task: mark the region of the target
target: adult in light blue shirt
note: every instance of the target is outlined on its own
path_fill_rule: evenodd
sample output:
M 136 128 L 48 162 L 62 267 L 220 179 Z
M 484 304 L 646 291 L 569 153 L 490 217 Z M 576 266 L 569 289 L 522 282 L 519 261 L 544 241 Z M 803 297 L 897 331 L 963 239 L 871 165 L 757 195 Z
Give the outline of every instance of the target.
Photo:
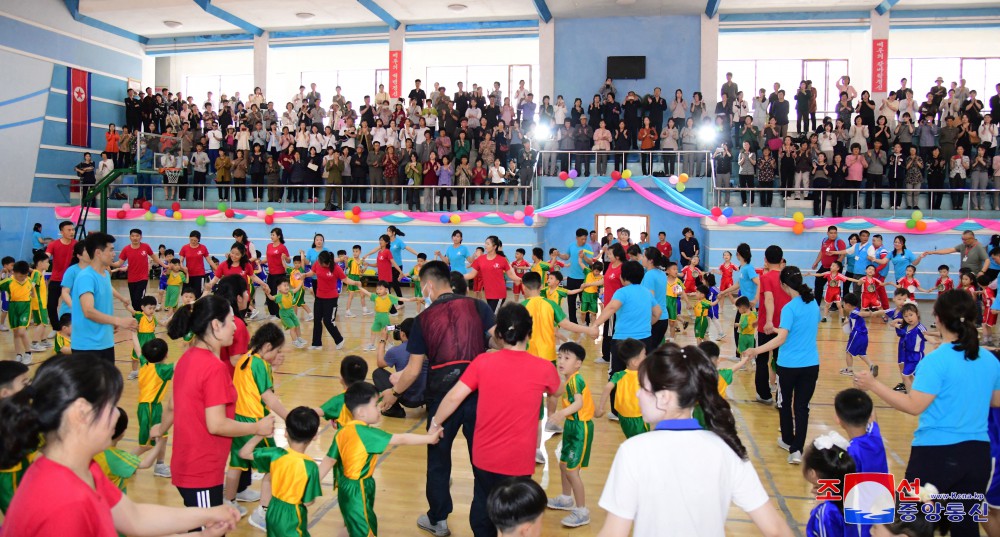
M 920 263 L 921 258 L 912 251 L 906 248 L 906 237 L 899 235 L 894 238 L 893 249 L 889 256 L 889 264 L 893 267 L 894 281 L 897 281 L 905 276 L 906 268 L 911 265 L 916 266 Z
M 387 233 L 389 237 L 389 248 L 393 258 L 402 269 L 403 265 L 403 259 L 402 254 L 404 249 L 417 257 L 418 252 L 407 246 L 405 242 L 400 237 L 405 236 L 405 233 L 404 233 L 393 225 L 387 227 Z M 398 281 L 398 275 L 394 274 L 394 279 Z
M 915 431 L 906 472 L 906 479 L 919 478 L 922 483 L 934 483 L 942 494 L 980 492 L 987 490 L 992 468 L 988 430 L 988 419 L 991 406 L 1000 406 L 1000 363 L 993 353 L 980 348 L 976 326 L 977 307 L 973 298 L 965 291 L 953 290 L 942 293 L 935 302 L 933 313 L 944 344 L 919 361 L 910 393 L 897 392 L 866 373 L 855 374 L 855 385 L 861 389 L 870 390 L 896 409 L 908 414 L 918 416 L 918 425 Z M 960 522 L 951 524 L 952 535 L 978 535 L 978 526 L 969 516 Z M 967 510 L 973 502 L 964 502 Z
M 581 262 L 589 266 L 594 254 L 587 245 L 588 231 L 583 228 L 578 228 L 575 233 L 575 242 L 568 247 L 564 253 L 560 253 L 559 257 L 568 263 L 566 274 L 567 278 L 567 289 L 572 291 L 580 288 L 584 282 L 586 275 Z M 569 316 L 570 322 L 577 323 L 577 294 L 567 296 Z
M 452 245 L 448 247 L 443 255 L 437 250 L 436 257 L 448 264 L 451 270 L 464 273 L 467 269 L 467 259 L 470 255 L 469 249 L 463 244 L 464 235 L 460 230 L 456 230 L 451 234 Z
M 734 285 L 724 290 L 719 294 L 719 298 L 729 295 L 738 293 L 738 296 L 743 296 L 748 298 L 751 302 L 751 306 L 755 305 L 759 284 L 759 277 L 755 269 L 750 263 L 752 255 L 749 245 L 745 243 L 741 243 L 736 250 L 736 256 L 740 265 Z M 736 321 L 738 325 L 739 317 L 739 313 L 737 313 Z
M 667 280 L 665 269 L 668 262 L 655 247 L 650 247 L 645 250 L 643 264 L 646 272 L 640 285 L 650 292 L 662 312 L 667 312 L 666 290 Z M 665 317 L 654 322 L 651 329 L 651 341 L 657 343 L 663 340 L 669 327 L 669 322 Z
M 809 403 L 815 391 L 819 370 L 819 355 L 817 341 L 817 333 L 821 316 L 819 308 L 811 287 L 805 284 L 800 269 L 794 266 L 788 266 L 780 272 L 781 289 L 792 298 L 782 309 L 776 335 L 772 340 L 758 347 L 749 349 L 743 353 L 752 357 L 781 348 L 777 363 L 780 400 L 779 417 L 781 428 L 781 446 L 788 446 L 788 462 L 795 464 L 801 463 L 802 452 L 806 441 L 809 415 Z
M 649 351 L 655 345 L 651 340 L 651 328 L 653 323 L 660 318 L 663 310 L 653 297 L 649 290 L 641 285 L 645 272 L 639 261 L 626 261 L 621 268 L 621 279 L 623 286 L 615 292 L 614 297 L 603 309 L 601 314 L 592 326 L 590 333 L 597 337 L 597 327 L 615 315 L 615 329 L 612 339 L 618 341 L 630 338 L 642 340 Z M 624 363 L 617 357 L 617 353 L 613 351 L 611 367 L 613 373 L 624 369 Z
M 53 239 L 43 237 L 42 232 L 42 223 L 35 223 L 33 227 L 32 240 L 32 251 L 44 251 L 47 244 Z
M 863 230 L 859 235 L 859 242 L 854 245 L 853 248 L 849 248 L 848 254 L 853 261 L 852 265 L 854 274 L 864 274 L 866 268 L 870 263 L 867 258 L 867 253 L 869 245 L 869 231 Z
M 304 251 L 307 263 L 310 266 L 317 262 L 319 254 L 324 251 L 330 251 L 325 245 L 325 239 L 324 235 L 318 233 L 314 235 L 313 243 L 311 247 Z
M 84 312 L 81 296 L 88 294 L 92 296 L 93 307 L 100 313 L 110 316 L 113 312 L 113 295 L 110 274 L 106 272 L 99 273 L 89 266 L 79 271 L 75 278 L 71 289 L 73 329 L 72 347 L 74 351 L 102 351 L 114 348 L 114 325 L 99 323 L 87 318 Z

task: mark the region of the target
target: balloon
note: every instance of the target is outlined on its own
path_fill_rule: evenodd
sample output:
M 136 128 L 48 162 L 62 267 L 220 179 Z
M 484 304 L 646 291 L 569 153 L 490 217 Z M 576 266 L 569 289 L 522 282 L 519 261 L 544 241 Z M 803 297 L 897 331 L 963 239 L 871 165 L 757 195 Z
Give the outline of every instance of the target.
M 575 169 L 571 169 L 568 174 L 570 179 L 574 179 L 578 177 L 579 172 Z
M 916 222 L 915 227 L 916 230 L 921 232 L 926 231 L 927 227 L 927 223 L 924 220 L 920 220 Z
M 196 224 L 199 226 L 205 226 L 207 221 L 205 216 L 203 215 L 199 215 L 196 219 Z
M 229 208 L 227 209 L 226 209 L 224 213 L 227 218 L 232 218 L 235 216 L 235 212 L 233 209 Z
M 916 226 L 916 221 L 912 219 L 910 219 L 906 221 L 906 227 L 909 229 L 914 229 Z
M 352 207 L 351 211 L 353 215 L 361 215 L 359 214 L 363 211 L 362 210 L 360 206 L 355 206 L 353 207 Z
M 449 220 L 451 224 L 457 224 L 461 222 L 461 217 L 458 215 L 451 215 L 450 219 Z
M 726 216 L 722 215 L 717 218 L 717 223 L 720 225 L 727 225 L 728 223 L 728 219 Z
M 117 211 L 116 216 L 119 219 L 125 219 L 127 215 L 127 213 L 125 209 Z
M 148 210 L 152 206 L 151 202 L 147 201 L 146 201 L 142 203 L 142 208 Z
M 522 211 L 518 210 L 514 212 L 514 218 L 517 220 L 523 220 L 525 213 Z
M 915 221 L 920 221 L 923 217 L 923 215 L 922 211 L 918 210 L 914 210 L 911 215 L 911 219 Z
M 361 220 L 359 215 L 353 215 L 352 213 L 351 217 L 351 221 L 354 223 L 359 223 L 360 221 Z
M 628 187 L 628 185 L 625 179 L 621 179 L 617 181 L 617 185 L 616 186 L 623 189 Z
M 805 220 L 804 223 L 804 227 L 807 229 L 813 229 L 815 225 L 814 221 L 810 219 L 811 220 Z
M 795 223 L 792 229 L 794 234 L 799 235 L 803 233 L 804 229 L 804 225 L 801 223 Z
M 441 214 L 439 219 L 440 223 L 445 224 L 449 223 L 450 220 L 449 215 L 445 214 Z
M 687 182 L 689 178 L 688 174 L 684 173 L 680 173 L 682 174 L 679 174 L 678 178 L 680 182 Z
M 533 225 L 534 221 L 532 216 L 526 216 L 524 220 L 524 224 L 529 227 Z
M 273 207 L 267 207 L 265 210 L 265 214 L 268 215 L 274 215 L 275 213 L 275 211 Z
M 569 174 L 565 171 L 561 171 L 558 175 L 559 179 L 563 181 L 567 180 L 569 178 Z
M 565 186 L 568 188 L 573 188 L 575 183 L 573 179 L 567 179 L 565 182 Z
M 272 215 L 266 215 L 265 214 L 264 219 L 265 224 L 270 225 L 274 223 L 274 216 Z
M 686 190 L 686 186 L 684 183 L 680 183 L 678 184 L 677 184 L 675 188 L 676 188 L 677 192 L 683 192 Z
M 217 210 L 221 212 L 223 212 L 227 209 L 227 205 L 224 201 L 220 201 L 217 205 Z
M 182 218 L 182 213 L 179 211 L 177 211 L 173 213 L 173 218 L 176 220 L 181 220 Z
M 679 177 L 676 175 L 671 175 L 668 179 L 669 183 L 672 185 L 677 185 L 679 181 Z
M 723 208 L 722 212 L 724 216 L 728 217 L 726 218 L 732 217 L 734 212 L 732 208 L 727 206 L 727 207 Z
M 152 221 L 154 217 L 154 213 L 150 212 L 148 212 L 144 214 L 143 218 L 147 221 Z
M 527 205 L 525 208 L 524 214 L 527 216 L 532 216 L 534 213 L 535 209 L 533 205 Z
M 804 214 L 800 211 L 795 211 L 797 212 L 793 213 L 793 218 L 794 222 L 798 223 L 802 223 L 804 220 Z
M 711 212 L 712 216 L 717 218 L 722 215 L 722 211 L 721 208 L 717 207 L 712 207 Z
M 621 177 L 625 179 L 630 179 L 632 175 L 632 171 L 627 169 L 622 172 Z
M 353 216 L 354 216 L 352 212 L 350 211 L 345 211 L 344 214 L 344 218 L 348 220 L 352 220 Z
M 164 216 L 168 218 L 170 218 L 173 216 L 174 212 L 172 209 L 166 209 L 164 212 Z
M 126 211 L 130 209 L 131 208 L 128 202 L 122 204 L 121 210 Z
M 157 213 L 159 209 L 157 206 L 153 205 L 151 205 L 148 210 L 153 213 Z
M 171 208 L 173 211 L 177 211 L 180 210 L 181 206 L 180 206 L 179 202 L 174 202 L 173 204 L 172 202 Z
M 259 218 L 263 218 L 266 216 L 264 210 L 259 210 L 257 211 L 256 212 L 256 216 Z
M 621 174 L 619 171 L 615 170 L 616 171 L 612 171 L 611 176 L 612 179 L 616 181 L 620 179 L 621 178 Z

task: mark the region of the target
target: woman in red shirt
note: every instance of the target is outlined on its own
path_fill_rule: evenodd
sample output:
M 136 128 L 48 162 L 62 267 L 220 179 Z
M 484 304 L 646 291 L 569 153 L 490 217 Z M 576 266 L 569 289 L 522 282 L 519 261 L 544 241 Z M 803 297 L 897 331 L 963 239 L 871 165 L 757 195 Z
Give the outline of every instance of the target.
M 317 262 L 308 273 L 302 275 L 303 278 L 310 277 L 315 277 L 314 321 L 312 343 L 308 350 L 322 350 L 322 332 L 324 325 L 334 340 L 337 349 L 342 349 L 345 340 L 334 323 L 338 302 L 339 294 L 337 288 L 337 280 L 347 281 L 347 276 L 336 262 L 333 254 L 328 251 L 321 251 L 317 258 Z
M 376 263 L 372 264 L 364 261 L 365 267 L 375 267 L 377 272 L 377 277 L 379 281 L 392 283 L 393 279 L 393 269 L 401 273 L 401 270 L 394 258 L 389 247 L 390 243 L 390 239 L 388 234 L 384 234 L 379 237 L 379 246 L 374 252 L 376 255 Z
M 202 290 L 206 273 L 205 266 L 206 261 L 211 263 L 211 258 L 206 247 L 200 244 L 201 234 L 198 230 L 192 230 L 189 235 L 189 243 L 181 248 L 178 254 L 188 274 L 189 284 L 199 295 Z
M 471 263 L 471 271 L 465 274 L 465 279 L 473 280 L 481 273 L 487 303 L 495 312 L 502 305 L 506 298 L 507 292 L 506 283 L 504 279 L 505 274 L 515 284 L 521 283 L 521 279 L 510 265 L 506 257 L 499 251 L 502 246 L 500 239 L 493 234 L 485 239 L 485 248 L 486 254 L 478 257 Z
M 270 234 L 271 243 L 267 245 L 265 256 L 268 268 L 267 285 L 272 296 L 276 294 L 278 284 L 286 275 L 286 265 L 291 262 L 290 255 L 285 243 L 282 228 L 273 228 Z M 277 317 L 279 309 L 277 303 L 269 299 L 265 301 L 269 314 Z
M 273 434 L 274 418 L 269 416 L 255 423 L 242 423 L 234 420 L 237 395 L 230 370 L 220 359 L 223 348 L 232 345 L 236 329 L 235 316 L 229 302 L 220 296 L 208 295 L 198 300 L 192 308 L 180 308 L 168 324 L 168 334 L 173 340 L 193 334 L 191 345 L 175 365 L 173 408 L 164 414 L 159 432 L 163 433 L 176 423 L 171 464 L 172 480 L 187 507 L 205 507 L 223 505 L 224 472 L 230 451 L 232 438 L 256 434 L 267 436 Z
M 110 447 L 119 413 L 117 406 L 123 387 L 122 375 L 113 364 L 103 361 L 83 360 L 78 355 L 55 356 L 39 367 L 33 383 L 14 395 L 0 401 L 0 415 L 10 417 L 0 421 L 0 436 L 3 440 L 3 448 L 0 452 L 0 467 L 8 468 L 37 452 L 42 442 L 41 454 L 28 469 L 6 513 L 0 536 L 55 535 L 94 537 L 121 534 L 173 534 L 204 526 L 204 535 L 221 535 L 235 529 L 239 516 L 236 510 L 226 507 L 207 509 L 175 508 L 134 503 L 108 479 L 92 458 Z M 221 476 L 222 465 L 213 472 Z
M 241 243 L 236 241 L 231 248 L 226 260 L 219 263 L 215 270 L 215 278 L 209 282 L 208 287 L 211 290 L 224 276 L 235 275 L 242 276 L 248 283 L 252 282 L 262 286 L 267 284 L 255 275 L 253 263 L 248 259 L 246 247 Z

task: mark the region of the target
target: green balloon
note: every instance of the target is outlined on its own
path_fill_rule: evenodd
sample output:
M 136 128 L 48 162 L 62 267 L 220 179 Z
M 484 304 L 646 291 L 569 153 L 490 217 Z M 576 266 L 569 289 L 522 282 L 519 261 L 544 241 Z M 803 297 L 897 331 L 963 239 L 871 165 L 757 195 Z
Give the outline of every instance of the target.
M 910 219 L 906 221 L 906 227 L 909 229 L 914 229 L 916 225 L 916 221 L 912 219 Z
M 918 221 L 922 219 L 923 215 L 921 211 L 919 210 L 914 210 L 910 218 L 914 221 Z
M 225 211 L 227 208 L 227 206 L 225 202 L 221 202 L 221 200 L 217 205 L 217 210 L 221 211 Z
M 146 212 L 143 217 L 146 221 L 150 221 L 153 220 L 154 216 L 152 212 Z
M 203 215 L 201 215 L 196 218 L 196 224 L 200 226 L 204 226 L 206 223 L 206 217 Z

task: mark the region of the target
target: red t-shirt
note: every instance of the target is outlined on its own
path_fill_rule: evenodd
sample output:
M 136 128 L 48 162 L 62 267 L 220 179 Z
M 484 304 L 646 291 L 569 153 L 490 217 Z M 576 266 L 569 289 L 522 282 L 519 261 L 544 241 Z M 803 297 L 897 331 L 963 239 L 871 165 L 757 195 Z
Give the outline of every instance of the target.
M 472 262 L 472 268 L 478 271 L 482 276 L 485 294 L 485 299 L 496 300 L 501 300 L 506 298 L 507 290 L 504 275 L 510 268 L 507 258 L 503 256 L 497 255 L 491 260 L 487 255 L 482 255 Z
M 655 246 L 665 258 L 669 258 L 672 253 L 672 247 L 669 241 L 665 241 L 661 243 L 658 242 Z
M 692 265 L 689 264 L 681 270 L 681 277 L 684 282 L 685 293 L 694 293 L 701 278 L 702 272 Z
M 347 277 L 340 266 L 334 263 L 329 267 L 324 267 L 318 263 L 313 266 L 313 270 L 316 276 L 316 282 L 315 291 L 316 297 L 322 299 L 337 298 L 339 295 L 337 288 L 337 282 Z
M 228 367 L 230 380 L 235 372 L 235 366 L 232 362 L 232 357 L 240 357 L 247 353 L 249 348 L 250 335 L 245 323 L 240 317 L 234 317 L 236 328 L 231 346 L 220 348 L 220 358 Z
M 68 245 L 63 243 L 61 238 L 48 243 L 46 249 L 46 253 L 52 257 L 50 281 L 61 282 L 64 272 L 69 266 L 73 256 L 73 252 L 76 242 L 74 239 Z
M 506 349 L 495 352 L 480 354 L 469 365 L 460 378 L 460 382 L 479 393 L 471 460 L 476 467 L 490 472 L 511 476 L 532 475 L 535 469 L 534 454 L 538 444 L 537 432 L 538 410 L 541 406 L 543 393 L 554 394 L 559 390 L 560 379 L 555 367 L 550 362 L 526 352 Z
M 54 535 L 73 536 L 113 537 L 117 536 L 111 511 L 121 499 L 123 493 L 105 476 L 97 462 L 91 462 L 89 469 L 95 485 L 93 489 L 68 468 L 42 456 L 32 463 L 7 510 L 0 536 L 50 536 Z
M 227 261 L 226 261 L 219 264 L 215 274 L 220 278 L 225 276 L 234 275 L 249 277 L 253 276 L 254 272 L 253 263 L 249 262 L 242 269 L 239 264 L 232 265 Z
M 776 270 L 770 270 L 760 276 L 760 282 L 758 312 L 758 333 L 764 333 L 764 326 L 767 321 L 767 307 L 765 301 L 765 292 L 772 292 L 774 310 L 772 320 L 772 324 L 775 329 L 780 325 L 780 315 L 783 307 L 790 301 L 790 297 L 782 290 L 780 282 L 780 271 Z
M 192 346 L 184 353 L 175 366 L 174 380 L 174 435 L 171 460 L 172 482 L 178 488 L 209 488 L 222 484 L 232 442 L 232 438 L 209 434 L 206 423 L 206 409 L 224 404 L 226 417 L 234 419 L 237 394 L 232 380 L 231 368 L 226 366 L 210 351 Z
M 196 247 L 191 247 L 189 244 L 182 247 L 179 252 L 179 256 L 183 259 L 190 277 L 204 276 L 206 273 L 205 262 L 209 257 L 209 253 L 207 249 L 204 245 L 200 244 Z
M 392 274 L 392 263 L 393 257 L 391 251 L 388 249 L 378 250 L 376 261 L 377 275 L 379 280 L 389 282 L 393 281 Z
M 622 265 L 615 267 L 609 263 L 605 271 L 604 286 L 603 305 L 607 306 L 613 298 L 615 292 L 622 287 L 621 278 L 621 271 Z
M 846 243 L 842 240 L 838 239 L 834 240 L 825 239 L 821 246 L 821 257 L 820 262 L 822 267 L 828 269 L 834 261 L 840 260 L 840 255 L 835 254 L 831 254 L 828 252 L 846 250 Z
M 718 268 L 721 276 L 720 289 L 724 290 L 734 285 L 733 276 L 736 266 L 731 263 L 727 264 L 723 263 Z
M 266 249 L 266 259 L 268 266 L 268 271 L 270 275 L 286 275 L 285 267 L 282 256 L 289 256 L 289 251 L 285 245 L 279 243 L 276 247 L 273 243 L 269 243 Z
M 127 281 L 130 283 L 141 282 L 149 279 L 149 260 L 153 253 L 149 245 L 141 242 L 138 248 L 133 247 L 130 243 L 123 248 L 118 259 L 127 261 Z

